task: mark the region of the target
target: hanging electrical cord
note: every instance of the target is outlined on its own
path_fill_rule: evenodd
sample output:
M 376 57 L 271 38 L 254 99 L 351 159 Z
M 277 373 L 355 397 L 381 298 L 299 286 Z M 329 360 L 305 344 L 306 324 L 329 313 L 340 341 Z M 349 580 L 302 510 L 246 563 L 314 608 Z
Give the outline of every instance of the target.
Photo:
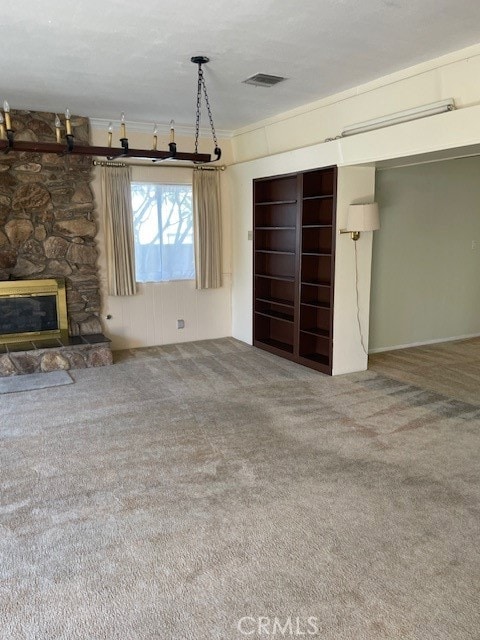
M 359 294 L 358 271 L 358 260 L 357 245 L 357 241 L 354 242 L 355 260 L 355 277 L 356 299 L 356 304 L 357 320 L 360 337 L 361 345 L 364 352 L 368 358 L 368 353 L 365 345 L 363 333 L 361 325 L 360 315 L 359 300 Z

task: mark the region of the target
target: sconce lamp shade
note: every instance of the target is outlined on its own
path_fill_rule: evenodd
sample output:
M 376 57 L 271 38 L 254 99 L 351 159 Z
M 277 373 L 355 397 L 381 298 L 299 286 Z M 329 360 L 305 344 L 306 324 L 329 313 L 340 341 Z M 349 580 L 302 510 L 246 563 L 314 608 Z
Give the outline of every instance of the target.
M 349 206 L 346 231 L 353 232 L 371 231 L 378 230 L 380 226 L 378 203 L 370 203 L 368 204 L 352 204 Z

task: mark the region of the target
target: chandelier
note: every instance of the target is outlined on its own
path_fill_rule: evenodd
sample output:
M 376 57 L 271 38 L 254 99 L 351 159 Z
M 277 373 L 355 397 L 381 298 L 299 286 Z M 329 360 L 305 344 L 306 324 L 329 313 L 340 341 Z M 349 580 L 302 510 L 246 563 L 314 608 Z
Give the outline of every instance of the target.
M 14 152 L 26 152 L 49 153 L 61 155 L 74 155 L 103 156 L 112 160 L 120 158 L 139 158 L 150 159 L 154 162 L 165 160 L 173 160 L 188 161 L 201 164 L 220 160 L 221 154 L 217 139 L 202 66 L 210 61 L 207 56 L 193 56 L 190 61 L 198 66 L 194 152 L 184 152 L 177 149 L 175 138 L 174 120 L 170 124 L 170 138 L 167 150 L 158 150 L 158 129 L 156 124 L 153 125 L 153 140 L 152 149 L 130 149 L 126 130 L 126 122 L 124 113 L 120 114 L 120 147 L 112 147 L 113 126 L 110 122 L 107 134 L 107 146 L 87 146 L 76 143 L 72 128 L 70 111 L 66 108 L 65 115 L 64 139 L 62 143 L 62 122 L 57 114 L 55 118 L 56 143 L 24 141 L 16 141 L 11 122 L 10 109 L 8 102 L 4 101 L 4 113 L 0 112 L 0 150 L 5 153 Z M 199 153 L 198 149 L 201 117 L 202 95 L 205 101 L 214 145 L 213 159 L 211 154 Z

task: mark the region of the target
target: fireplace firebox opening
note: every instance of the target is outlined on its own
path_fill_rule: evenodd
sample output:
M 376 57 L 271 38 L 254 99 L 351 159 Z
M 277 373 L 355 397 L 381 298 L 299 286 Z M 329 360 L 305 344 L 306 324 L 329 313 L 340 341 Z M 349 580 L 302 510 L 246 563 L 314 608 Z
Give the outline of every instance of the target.
M 68 324 L 65 285 L 64 279 L 46 279 L 11 281 L 0 282 L 0 342 L 5 344 L 26 342 L 35 339 L 35 341 L 56 338 L 62 341 L 68 340 Z

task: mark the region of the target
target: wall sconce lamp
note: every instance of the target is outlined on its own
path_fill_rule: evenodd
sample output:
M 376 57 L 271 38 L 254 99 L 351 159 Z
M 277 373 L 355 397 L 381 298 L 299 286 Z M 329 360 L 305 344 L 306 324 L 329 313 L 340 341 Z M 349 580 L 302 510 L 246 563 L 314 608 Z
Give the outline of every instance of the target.
M 359 238 L 361 232 L 378 230 L 380 226 L 378 203 L 371 203 L 367 204 L 350 204 L 348 212 L 346 228 L 340 230 L 340 234 L 350 233 L 352 240 L 357 241 Z

